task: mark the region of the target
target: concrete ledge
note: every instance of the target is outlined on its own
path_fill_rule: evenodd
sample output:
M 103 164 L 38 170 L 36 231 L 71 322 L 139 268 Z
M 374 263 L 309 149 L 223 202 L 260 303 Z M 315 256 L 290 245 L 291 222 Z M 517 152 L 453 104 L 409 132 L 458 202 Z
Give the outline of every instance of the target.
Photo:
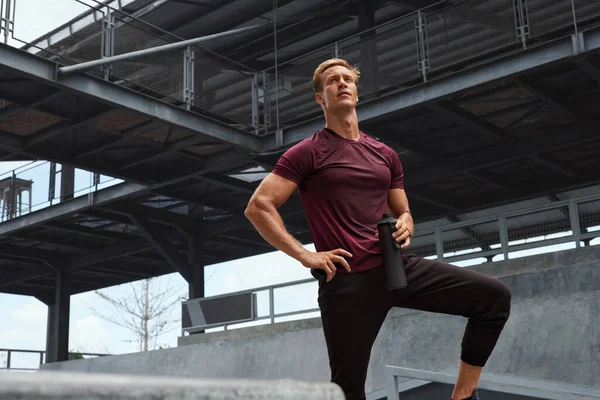
M 247 327 L 242 329 L 238 329 L 200 334 L 178 337 L 178 346 L 190 345 L 194 344 L 215 342 L 244 339 L 269 336 L 281 333 L 317 328 L 321 328 L 321 321 L 320 317 L 299 320 Z
M 312 383 L 290 380 L 266 380 L 169 378 L 125 375 L 53 372 L 44 371 L 33 373 L 10 373 L 0 374 L 0 399 L 12 399 L 67 400 L 71 399 L 104 400 L 137 400 L 141 399 L 164 400 L 211 400 L 242 399 L 263 399 L 302 400 L 306 399 L 325 400 L 344 400 L 344 394 L 337 385 L 330 383 Z

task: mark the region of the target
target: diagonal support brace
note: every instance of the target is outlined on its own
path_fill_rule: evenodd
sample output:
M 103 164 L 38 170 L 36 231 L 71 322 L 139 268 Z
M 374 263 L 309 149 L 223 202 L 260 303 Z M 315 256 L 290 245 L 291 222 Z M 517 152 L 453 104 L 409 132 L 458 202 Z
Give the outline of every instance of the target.
M 138 212 L 133 211 L 129 216 L 132 221 L 143 233 L 146 238 L 153 244 L 156 249 L 173 268 L 177 271 L 189 282 L 192 278 L 191 274 L 192 268 L 183 257 L 175 250 L 162 232 L 152 224 L 148 218 Z

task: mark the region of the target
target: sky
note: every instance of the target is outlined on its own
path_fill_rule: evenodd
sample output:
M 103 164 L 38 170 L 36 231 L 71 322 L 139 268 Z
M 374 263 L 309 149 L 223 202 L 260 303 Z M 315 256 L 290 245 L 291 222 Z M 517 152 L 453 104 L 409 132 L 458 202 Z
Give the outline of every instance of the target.
M 210 296 L 310 278 L 309 271 L 294 260 L 277 250 L 267 254 L 206 267 L 205 296 Z M 114 310 L 94 292 L 73 295 L 71 299 L 69 350 L 78 352 L 120 354 L 138 351 L 138 345 L 129 331 L 103 319 L 101 315 L 107 316 L 114 315 Z M 47 307 L 34 297 L 0 294 L 0 348 L 36 350 L 44 350 L 46 338 Z M 84 11 L 86 7 L 74 0 L 17 0 L 15 36 L 23 40 L 28 41 L 38 37 Z M 0 162 L 0 180 L 9 176 L 16 167 L 16 177 L 33 180 L 33 211 L 49 206 L 48 187 L 50 163 L 46 161 L 32 162 Z M 315 282 L 276 291 L 276 312 L 284 312 L 317 307 Z M 179 319 L 181 314 L 181 302 L 187 295 L 187 284 L 179 274 L 173 273 L 156 280 L 164 287 L 170 287 L 174 303 L 171 312 L 172 319 Z M 39 361 L 39 355 L 21 353 L 12 355 L 12 367 L 35 368 Z M 84 195 L 89 192 L 91 184 L 91 173 L 77 169 L 75 188 L 76 196 Z M 181 333 L 180 324 L 176 322 L 174 329 L 159 338 L 158 345 L 165 347 L 174 347 Z M 554 251 L 575 247 L 572 242 L 549 248 L 541 248 L 512 254 L 511 258 L 524 256 L 546 251 Z M 131 285 L 123 285 L 106 290 L 114 298 L 131 295 Z M 259 317 L 268 313 L 267 292 L 258 293 Z M 117 184 L 122 181 L 103 176 L 99 189 Z M 481 263 L 485 260 L 475 258 L 458 264 L 464 266 Z M 0 352 L 0 368 L 6 359 L 6 353 Z M 60 173 L 55 185 L 60 189 Z M 17 41 L 11 40 L 9 44 L 19 46 Z M 308 244 L 307 249 L 314 250 L 314 245 Z M 317 312 L 304 316 L 318 316 Z M 94 4 L 94 0 L 85 0 L 90 4 Z M 591 244 L 600 244 L 599 239 Z M 251 325 L 242 323 L 239 327 Z

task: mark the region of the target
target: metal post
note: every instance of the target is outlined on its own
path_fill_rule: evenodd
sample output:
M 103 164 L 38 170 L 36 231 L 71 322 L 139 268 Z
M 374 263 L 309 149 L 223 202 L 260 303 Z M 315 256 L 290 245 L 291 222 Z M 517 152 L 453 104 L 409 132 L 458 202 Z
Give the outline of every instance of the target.
M 569 202 L 569 209 L 570 223 L 573 236 L 576 244 L 576 249 L 581 247 L 580 239 L 581 235 L 581 231 L 579 218 L 578 207 L 577 203 L 573 200 Z
M 186 47 L 211 40 L 246 32 L 264 27 L 264 25 L 253 25 L 253 26 L 227 31 L 196 38 L 136 51 L 92 61 L 82 63 L 70 66 L 60 67 L 59 73 L 64 74 L 81 71 L 107 64 L 119 61 L 122 61 L 174 50 L 178 50 Z
M 269 74 L 263 71 L 262 75 L 263 97 L 263 117 L 264 133 L 267 134 L 269 130 L 271 123 L 271 110 L 270 89 Z
M 574 33 L 571 35 L 573 44 L 574 54 L 579 54 L 585 52 L 585 45 L 583 36 L 583 32 L 579 32 L 578 27 L 576 14 L 576 10 L 574 0 L 571 0 L 574 28 Z
M 101 54 L 102 59 L 113 57 L 115 48 L 114 44 L 115 36 L 115 20 L 114 15 L 110 12 L 109 8 L 102 22 L 102 31 Z M 107 65 L 103 65 L 102 67 L 104 74 L 104 79 L 108 81 L 112 72 L 112 64 Z
M 7 219 L 11 219 L 13 218 L 15 214 L 16 198 L 15 191 L 16 193 L 16 175 L 14 170 L 13 169 L 12 173 L 10 185 L 9 190 L 9 202 L 8 206 Z
M 506 217 L 502 215 L 502 216 L 499 217 L 499 225 L 498 225 L 500 237 L 501 247 L 502 253 L 504 257 L 504 260 L 508 260 L 508 233 L 507 228 Z
M 0 1 L 0 31 L 4 30 L 4 43 L 7 44 L 9 39 L 14 31 L 14 6 L 12 12 L 12 17 L 11 14 L 11 3 L 15 0 L 6 0 L 1 2 Z M 5 10 L 4 16 L 1 15 L 2 5 L 4 5 L 4 12 Z
M 387 389 L 388 393 L 387 395 L 387 399 L 392 400 L 400 400 L 398 388 L 398 377 L 393 371 L 386 367 Z
M 339 47 L 339 43 L 337 41 L 334 45 L 334 56 L 335 58 L 339 58 L 343 55 L 342 54 Z
M 527 40 L 530 36 L 530 24 L 529 20 L 527 0 L 513 0 L 513 5 L 514 17 L 517 40 L 522 42 L 523 49 L 527 49 Z
M 8 350 L 7 353 L 7 364 L 6 368 L 9 369 L 11 368 L 11 355 L 12 351 L 10 350 Z
M 183 77 L 184 81 L 183 86 L 183 100 L 185 104 L 188 111 L 190 111 L 194 104 L 195 95 L 194 90 L 195 80 L 194 82 L 195 66 L 195 54 L 191 46 L 187 46 L 184 52 L 184 66 Z
M 255 130 L 255 132 L 258 136 L 259 130 L 259 110 L 258 75 L 256 72 L 252 77 L 251 83 L 252 105 L 252 126 Z
M 417 55 L 418 57 L 418 70 L 423 78 L 424 82 L 427 82 L 427 72 L 429 69 L 429 65 L 428 42 L 427 37 L 426 22 L 425 18 L 420 10 L 418 12 L 417 22 L 415 20 L 416 26 Z
M 437 227 L 435 231 L 435 238 L 436 250 L 437 258 L 439 261 L 443 261 L 443 254 L 444 252 L 443 247 L 443 243 L 441 231 L 441 228 Z
M 274 303 L 274 291 L 273 287 L 270 287 L 269 290 L 269 300 L 270 316 L 271 322 L 273 325 L 275 316 Z
M 55 196 L 56 174 L 56 163 L 54 162 L 50 162 L 49 183 L 48 200 L 50 203 L 50 205 L 53 205 L 53 200 Z

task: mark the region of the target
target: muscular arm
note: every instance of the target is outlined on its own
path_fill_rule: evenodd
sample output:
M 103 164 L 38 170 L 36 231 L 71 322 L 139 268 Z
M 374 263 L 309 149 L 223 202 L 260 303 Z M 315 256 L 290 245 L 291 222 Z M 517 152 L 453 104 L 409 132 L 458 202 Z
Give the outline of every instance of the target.
M 252 223 L 264 239 L 274 247 L 297 260 L 305 267 L 324 270 L 329 281 L 336 275 L 336 268 L 334 263 L 340 263 L 346 270 L 351 271 L 348 262 L 342 257 L 352 257 L 351 253 L 343 249 L 320 252 L 310 252 L 286 230 L 282 219 L 277 210 L 289 197 L 297 187 L 295 183 L 271 172 L 261 183 L 251 198 L 244 214 Z
M 391 189 L 388 193 L 388 207 L 397 220 L 396 225 L 396 231 L 392 234 L 396 241 L 405 243 L 400 247 L 405 248 L 410 244 L 410 239 L 414 233 L 414 222 L 411 215 L 408 200 L 405 191 L 402 189 Z
M 271 173 L 263 180 L 251 198 L 244 213 L 246 217 L 250 220 L 262 237 L 273 246 L 283 252 L 301 262 L 306 250 L 285 228 L 283 221 L 277 210 L 290 196 L 296 189 L 296 184 L 289 180 Z

